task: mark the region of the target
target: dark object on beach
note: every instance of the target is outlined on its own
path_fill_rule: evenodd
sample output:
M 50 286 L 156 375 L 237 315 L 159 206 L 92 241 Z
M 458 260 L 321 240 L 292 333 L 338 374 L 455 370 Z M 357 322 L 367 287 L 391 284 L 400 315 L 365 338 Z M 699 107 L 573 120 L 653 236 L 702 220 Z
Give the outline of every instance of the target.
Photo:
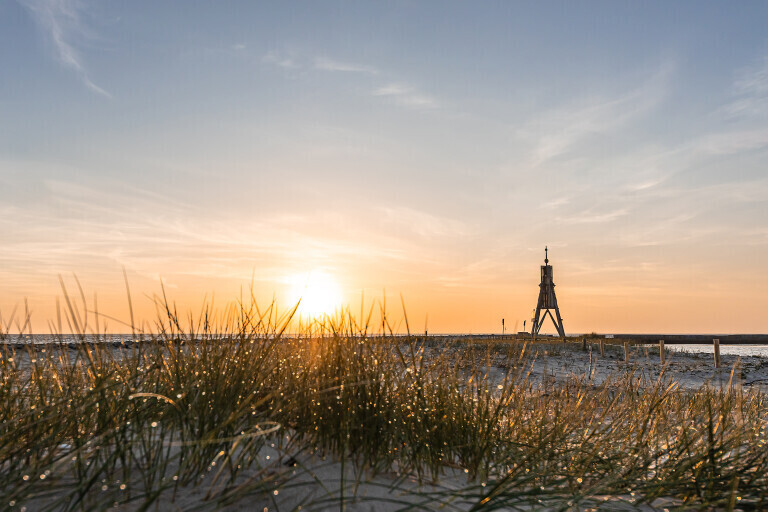
M 534 318 L 533 317 L 531 335 L 535 338 L 538 334 L 548 314 L 554 324 L 560 337 L 565 338 L 565 334 L 563 324 L 554 290 L 553 273 L 553 268 L 548 263 L 547 247 L 545 247 L 545 265 L 541 266 L 541 275 L 540 292 Z M 556 320 L 551 313 L 551 309 L 555 310 Z M 540 314 L 544 310 L 543 316 Z

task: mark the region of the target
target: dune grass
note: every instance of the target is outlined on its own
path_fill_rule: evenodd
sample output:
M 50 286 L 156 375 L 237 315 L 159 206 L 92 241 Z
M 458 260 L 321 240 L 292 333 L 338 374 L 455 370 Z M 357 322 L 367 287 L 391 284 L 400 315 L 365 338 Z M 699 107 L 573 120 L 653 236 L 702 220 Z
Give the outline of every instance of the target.
M 305 508 L 354 506 L 354 488 L 361 482 L 383 481 L 403 495 L 395 508 L 504 509 L 610 509 L 618 504 L 630 508 L 649 506 L 676 509 L 764 509 L 768 492 L 768 460 L 765 394 L 729 386 L 684 390 L 668 379 L 649 382 L 629 370 L 595 386 L 587 374 L 544 384 L 531 376 L 529 352 L 522 342 L 437 344 L 419 337 L 395 337 L 383 326 L 369 333 L 370 321 L 344 314 L 286 335 L 292 311 L 280 316 L 271 307 L 260 311 L 254 303 L 238 303 L 218 314 L 206 308 L 198 317 L 184 320 L 163 300 L 153 334 L 137 334 L 124 344 L 107 343 L 96 328 L 88 336 L 86 313 L 69 303 L 66 321 L 80 329 L 80 343 L 23 344 L 4 330 L 0 359 L 0 509 L 26 510 L 163 510 L 195 489 L 197 498 L 183 508 L 224 509 L 235 503 L 279 504 L 275 497 L 283 489 L 295 494 L 316 483 L 298 480 L 295 475 L 313 460 L 337 461 L 341 483 L 323 497 L 301 503 Z M 354 481 L 343 486 L 351 467 Z

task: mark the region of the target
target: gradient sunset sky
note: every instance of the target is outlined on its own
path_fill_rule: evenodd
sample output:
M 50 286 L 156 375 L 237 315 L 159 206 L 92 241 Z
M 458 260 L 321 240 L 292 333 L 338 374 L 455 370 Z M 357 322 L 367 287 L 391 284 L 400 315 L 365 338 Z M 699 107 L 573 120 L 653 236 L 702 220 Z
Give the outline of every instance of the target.
M 96 292 L 100 310 L 126 319 L 122 267 L 126 269 L 139 315 L 155 314 L 149 295 L 160 292 L 160 278 L 180 307 L 198 309 L 206 294 L 222 305 L 253 284 L 258 300 L 288 305 L 291 283 L 311 272 L 331 276 L 352 308 L 384 296 L 397 317 L 402 293 L 414 331 L 498 333 L 504 317 L 510 330 L 530 317 L 538 294 L 539 270 L 547 244 L 566 332 L 768 332 L 768 2 L 282 2 L 4 0 L 0 2 L 0 313 L 5 318 L 28 297 L 36 331 L 47 332 L 62 277 L 72 292 L 76 273 L 90 302 Z

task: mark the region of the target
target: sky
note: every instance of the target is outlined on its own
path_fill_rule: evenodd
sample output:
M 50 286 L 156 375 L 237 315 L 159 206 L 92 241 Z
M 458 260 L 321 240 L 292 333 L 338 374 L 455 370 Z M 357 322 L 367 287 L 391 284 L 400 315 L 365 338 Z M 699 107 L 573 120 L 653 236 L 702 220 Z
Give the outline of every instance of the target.
M 35 332 L 47 332 L 64 292 L 78 296 L 76 275 L 89 307 L 127 321 L 124 268 L 138 317 L 152 318 L 161 285 L 180 308 L 197 311 L 205 300 L 224 305 L 252 291 L 261 304 L 291 305 L 297 282 L 333 281 L 341 301 L 354 309 L 385 299 L 391 318 L 401 317 L 404 304 L 412 331 L 484 333 L 521 329 L 536 303 L 544 246 L 548 246 L 561 312 L 567 333 L 768 333 L 768 11 L 766 2 L 514 2 L 510 1 L 268 2 L 1 0 L 0 5 L 0 318 L 6 328 L 28 302 Z

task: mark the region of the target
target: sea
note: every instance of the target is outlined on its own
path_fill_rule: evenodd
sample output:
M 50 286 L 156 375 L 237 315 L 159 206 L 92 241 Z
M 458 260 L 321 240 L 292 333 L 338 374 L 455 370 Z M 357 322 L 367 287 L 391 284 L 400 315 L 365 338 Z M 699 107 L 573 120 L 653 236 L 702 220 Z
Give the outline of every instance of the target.
M 724 345 L 720 344 L 720 351 L 721 355 L 751 356 L 768 357 L 768 345 Z M 703 353 L 712 354 L 714 350 L 713 344 L 686 344 L 682 345 L 666 344 L 665 348 L 672 351 L 695 353 Z

